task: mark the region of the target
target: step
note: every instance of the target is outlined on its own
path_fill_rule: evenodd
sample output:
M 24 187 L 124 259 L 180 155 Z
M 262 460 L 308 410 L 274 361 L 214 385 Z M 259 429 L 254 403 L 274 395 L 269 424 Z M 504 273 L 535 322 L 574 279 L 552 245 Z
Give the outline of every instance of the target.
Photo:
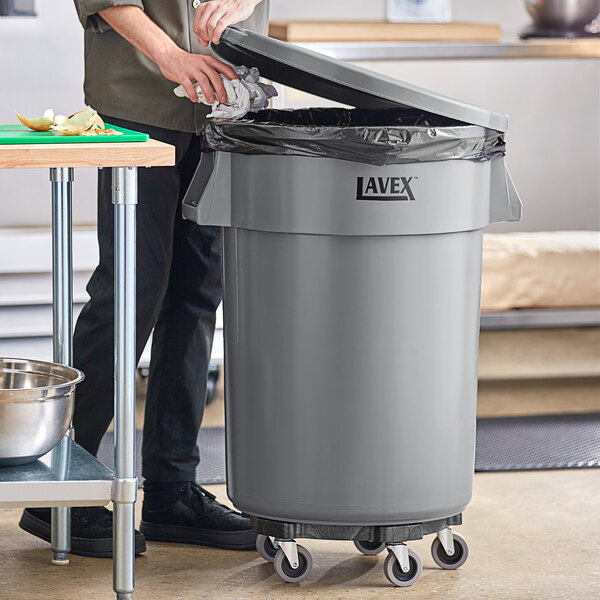
M 600 377 L 600 328 L 567 328 L 565 329 L 547 329 L 499 331 L 482 331 L 480 339 L 479 368 L 479 380 L 556 379 L 574 377 Z

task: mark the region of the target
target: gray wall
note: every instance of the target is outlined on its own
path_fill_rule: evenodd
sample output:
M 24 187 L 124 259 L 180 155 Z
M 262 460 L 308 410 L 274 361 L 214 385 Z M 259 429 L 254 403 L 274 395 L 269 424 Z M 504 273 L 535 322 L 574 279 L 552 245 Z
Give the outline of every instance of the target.
M 598 199 L 600 194 L 598 172 L 600 161 L 598 106 L 600 101 L 600 69 L 598 60 L 560 60 L 452 61 L 389 62 L 369 63 L 369 67 L 430 88 L 510 114 L 509 163 L 525 203 L 525 219 L 521 224 L 507 226 L 512 230 L 590 229 L 598 227 Z M 37 0 L 39 15 L 36 19 L 0 18 L 0 110 L 0 122 L 13 122 L 15 109 L 26 115 L 37 115 L 50 106 L 59 112 L 73 112 L 83 106 L 82 85 L 83 74 L 82 34 L 71 0 Z M 50 220 L 49 187 L 47 170 L 0 172 L 0 227 L 36 225 L 47 225 Z M 305 0 L 298 2 L 271 0 L 273 18 L 326 19 L 384 19 L 386 0 Z M 529 21 L 521 0 L 452 0 L 455 20 L 501 23 L 506 34 L 514 34 Z M 78 168 L 74 190 L 74 219 L 76 224 L 94 223 L 95 219 L 95 171 Z M 290 102 L 307 103 L 306 99 L 290 97 Z
M 386 16 L 386 0 L 303 0 L 299 2 L 288 0 L 271 0 L 271 15 L 273 19 L 324 20 L 338 20 L 342 19 L 357 20 L 384 20 Z M 506 33 L 516 33 L 528 20 L 528 16 L 524 6 L 524 0 L 452 0 L 452 14 L 453 20 L 460 21 L 490 23 L 500 23 Z
M 510 114 L 510 128 L 507 138 L 507 162 L 524 205 L 522 222 L 493 225 L 488 228 L 489 232 L 579 229 L 598 229 L 600 225 L 600 79 L 599 60 L 523 60 L 429 61 L 405 63 L 370 63 L 371 68 L 449 95 L 502 112 Z

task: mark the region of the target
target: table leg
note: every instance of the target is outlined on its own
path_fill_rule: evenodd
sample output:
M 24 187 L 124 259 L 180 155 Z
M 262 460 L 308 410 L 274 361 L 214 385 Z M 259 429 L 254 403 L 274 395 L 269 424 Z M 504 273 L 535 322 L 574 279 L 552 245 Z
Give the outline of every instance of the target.
M 50 168 L 50 178 L 52 185 L 52 254 L 53 276 L 53 361 L 61 364 L 72 365 L 73 298 L 72 285 L 72 190 L 73 168 Z M 69 563 L 68 555 L 71 543 L 70 522 L 70 509 L 65 507 L 51 509 L 51 545 L 53 553 L 52 564 L 65 565 Z
M 134 564 L 135 550 L 134 525 L 137 482 L 135 471 L 135 384 L 136 362 L 135 336 L 136 226 L 137 182 L 137 169 L 133 167 L 113 168 L 112 192 L 115 209 L 115 409 L 115 477 L 112 496 L 114 507 L 113 536 L 113 581 L 118 600 L 130 600 L 134 587 Z

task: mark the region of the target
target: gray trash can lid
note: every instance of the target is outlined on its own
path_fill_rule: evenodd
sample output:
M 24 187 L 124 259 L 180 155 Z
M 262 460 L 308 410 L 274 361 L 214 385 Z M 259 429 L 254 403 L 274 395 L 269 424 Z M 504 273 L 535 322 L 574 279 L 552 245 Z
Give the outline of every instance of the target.
M 279 83 L 351 106 L 366 108 L 388 108 L 401 106 L 415 108 L 429 113 L 444 116 L 468 124 L 477 125 L 504 133 L 508 128 L 508 116 L 492 111 L 362 68 L 289 43 L 276 40 L 257 33 L 229 26 L 224 32 L 219 44 L 213 44 L 212 49 L 222 58 L 232 63 L 258 67 L 262 76 Z

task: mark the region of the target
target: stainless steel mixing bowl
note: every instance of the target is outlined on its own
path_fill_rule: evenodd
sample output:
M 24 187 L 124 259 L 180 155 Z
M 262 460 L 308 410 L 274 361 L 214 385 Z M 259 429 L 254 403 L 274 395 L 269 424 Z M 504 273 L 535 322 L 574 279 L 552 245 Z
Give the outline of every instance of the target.
M 72 417 L 76 385 L 82 381 L 85 376 L 79 370 L 55 363 L 22 359 L 0 358 L 0 466 L 15 465 L 32 462 L 52 449 L 67 431 Z
M 600 0 L 525 0 L 525 5 L 537 26 L 547 29 L 554 30 L 583 30 L 586 25 L 592 22 L 595 17 L 600 13 Z

